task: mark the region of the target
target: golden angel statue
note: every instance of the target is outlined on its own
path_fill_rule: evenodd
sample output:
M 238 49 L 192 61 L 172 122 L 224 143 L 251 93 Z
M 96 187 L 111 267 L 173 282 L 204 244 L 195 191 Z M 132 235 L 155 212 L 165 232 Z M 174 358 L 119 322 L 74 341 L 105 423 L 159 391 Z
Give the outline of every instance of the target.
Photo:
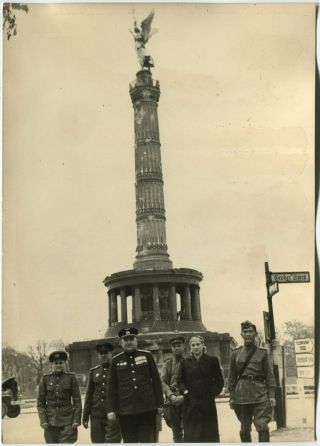
M 157 29 L 151 29 L 151 25 L 154 15 L 154 10 L 152 10 L 148 16 L 141 22 L 140 28 L 138 27 L 136 19 L 134 22 L 134 30 L 129 30 L 133 34 L 135 46 L 139 62 L 142 68 L 147 68 L 149 71 L 151 67 L 154 67 L 154 63 L 153 59 L 151 55 L 147 54 L 146 50 L 145 45 L 154 33 L 158 31 Z

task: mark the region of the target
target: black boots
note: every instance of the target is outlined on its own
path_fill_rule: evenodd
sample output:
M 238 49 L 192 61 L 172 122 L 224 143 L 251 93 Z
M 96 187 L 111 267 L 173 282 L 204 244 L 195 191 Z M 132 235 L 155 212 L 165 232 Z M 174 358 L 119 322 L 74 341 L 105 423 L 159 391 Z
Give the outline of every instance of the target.
M 258 432 L 259 436 L 259 442 L 270 442 L 270 440 L 269 431 L 260 431 Z
M 251 442 L 252 442 L 251 437 L 251 433 L 249 432 L 241 432 L 240 430 L 240 438 L 242 443 Z

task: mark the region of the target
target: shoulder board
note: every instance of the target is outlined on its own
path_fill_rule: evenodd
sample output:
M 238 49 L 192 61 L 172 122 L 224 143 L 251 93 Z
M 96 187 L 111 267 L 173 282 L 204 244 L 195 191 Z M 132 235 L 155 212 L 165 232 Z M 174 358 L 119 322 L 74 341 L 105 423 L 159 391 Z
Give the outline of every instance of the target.
M 137 349 L 136 351 L 140 353 L 142 352 L 143 353 L 151 354 L 151 352 L 147 350 Z
M 96 365 L 98 366 L 95 366 L 91 368 L 90 369 L 90 370 L 94 370 L 100 367 L 100 365 Z
M 267 348 L 259 346 L 258 347 L 259 349 L 265 351 L 267 351 Z
M 241 349 L 243 347 L 241 346 L 237 347 L 232 350 L 234 352 Z
M 49 373 L 45 373 L 44 372 L 43 377 L 50 376 L 54 373 L 52 372 L 47 372 Z
M 73 372 L 66 372 L 67 375 L 75 376 L 75 373 Z
M 124 354 L 124 352 L 121 352 L 112 357 L 112 361 L 113 360 Z

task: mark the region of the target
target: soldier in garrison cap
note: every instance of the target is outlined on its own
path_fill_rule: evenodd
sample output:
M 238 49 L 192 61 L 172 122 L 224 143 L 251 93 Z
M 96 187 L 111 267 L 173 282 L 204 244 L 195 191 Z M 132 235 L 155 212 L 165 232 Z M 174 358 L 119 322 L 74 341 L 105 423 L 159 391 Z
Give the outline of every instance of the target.
M 156 419 L 157 413 L 161 414 L 163 409 L 163 396 L 161 382 L 158 370 L 152 355 L 149 351 L 141 350 L 137 349 L 137 338 L 138 330 L 133 327 L 123 328 L 119 333 L 120 343 L 123 349 L 123 352 L 113 357 L 108 380 L 107 393 L 107 411 L 109 420 L 114 420 L 118 415 L 124 444 L 125 443 L 155 443 L 157 439 L 156 430 Z
M 165 396 L 165 402 L 164 417 L 166 422 L 173 432 L 173 440 L 175 443 L 179 442 L 183 442 L 183 429 L 182 416 L 184 397 L 179 393 L 177 381 L 177 377 L 181 362 L 185 356 L 185 340 L 183 336 L 179 336 L 177 335 L 169 340 L 172 351 L 172 357 L 168 359 L 164 362 L 161 377 L 163 392 Z
M 121 443 L 121 434 L 118 420 L 111 421 L 107 419 L 106 396 L 107 380 L 112 357 L 112 352 L 114 348 L 112 344 L 108 342 L 100 342 L 96 347 L 99 356 L 100 364 L 90 369 L 84 405 L 82 424 L 87 430 L 90 421 L 90 431 L 92 443 Z
M 242 442 L 251 442 L 251 426 L 253 421 L 259 436 L 259 442 L 269 442 L 269 431 L 268 424 L 271 420 L 272 412 L 272 407 L 275 407 L 275 389 L 276 385 L 275 380 L 270 364 L 268 352 L 265 348 L 262 348 L 255 345 L 255 340 L 257 335 L 256 326 L 248 320 L 241 324 L 241 335 L 244 341 L 244 345 L 233 350 L 231 355 L 228 387 L 230 391 L 230 408 L 234 410 L 241 424 L 240 437 Z
M 44 430 L 44 435 L 46 443 L 64 443 L 71 444 L 77 441 L 78 434 L 77 429 L 81 422 L 81 417 L 82 407 L 79 387 L 74 373 L 66 372 L 66 363 L 68 356 L 65 351 L 54 351 L 49 356 L 49 360 L 52 364 L 52 372 L 48 374 L 44 374 L 39 385 L 39 389 L 37 401 L 37 407 L 41 426 Z

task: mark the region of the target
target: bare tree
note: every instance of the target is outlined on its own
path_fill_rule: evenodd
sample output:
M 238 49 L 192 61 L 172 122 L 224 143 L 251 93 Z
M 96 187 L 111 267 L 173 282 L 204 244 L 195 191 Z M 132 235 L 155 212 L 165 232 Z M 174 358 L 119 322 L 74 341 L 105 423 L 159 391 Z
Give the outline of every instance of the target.
M 48 364 L 48 342 L 44 340 L 38 340 L 35 345 L 36 346 L 29 346 L 27 352 L 28 356 L 31 358 L 32 362 L 37 374 L 37 382 L 39 382 L 42 374 L 43 374 L 45 368 Z
M 29 9 L 28 5 L 19 3 L 4 3 L 3 8 L 3 30 L 6 32 L 8 41 L 13 35 L 14 37 L 17 33 L 17 29 L 16 16 L 14 11 L 21 10 L 27 13 Z

